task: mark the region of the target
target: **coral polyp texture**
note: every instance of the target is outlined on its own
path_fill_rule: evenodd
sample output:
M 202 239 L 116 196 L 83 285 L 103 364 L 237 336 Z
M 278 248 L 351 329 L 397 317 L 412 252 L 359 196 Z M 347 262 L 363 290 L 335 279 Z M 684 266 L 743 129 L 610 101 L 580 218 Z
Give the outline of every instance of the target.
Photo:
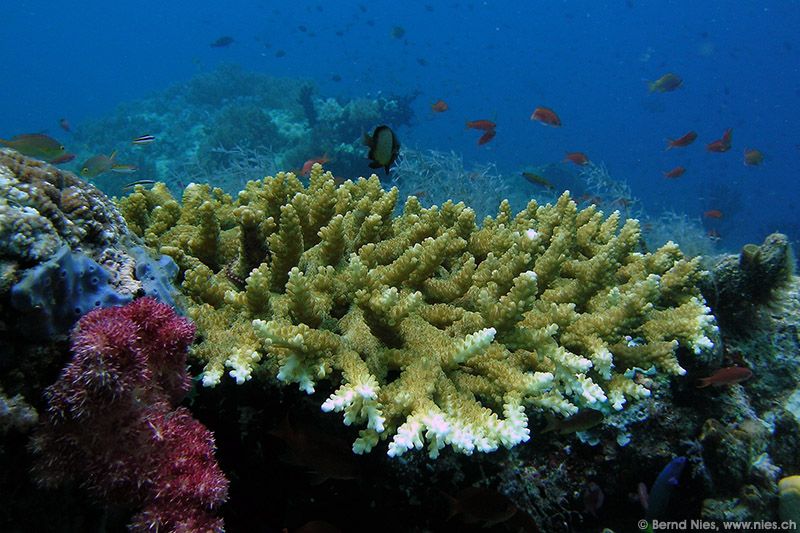
M 130 227 L 151 246 L 175 259 L 182 272 L 182 290 L 192 300 L 189 312 L 204 337 L 192 352 L 205 366 L 203 384 L 213 386 L 227 374 L 241 384 L 250 379 L 257 365 L 312 395 L 322 380 L 331 382 L 336 390 L 320 403 L 324 411 L 342 412 L 345 424 L 361 428 L 352 450 L 362 454 L 387 439 L 389 456 L 425 447 L 432 458 L 445 446 L 466 454 L 511 446 L 529 439 L 528 416 L 537 411 L 569 416 L 586 407 L 609 413 L 650 394 L 628 369 L 653 367 L 663 374 L 683 375 L 676 353 L 680 346 L 696 352 L 710 347 L 715 324 L 696 285 L 702 273 L 696 260 L 686 260 L 673 242 L 649 254 L 641 251 L 639 222 L 630 219 L 621 226 L 618 212 L 606 217 L 593 206 L 580 211 L 565 192 L 554 205 L 531 202 L 517 214 L 503 201 L 496 216 L 477 222 L 472 208 L 451 202 L 425 209 L 414 196 L 407 198 L 401 214 L 394 216 L 398 190 L 384 190 L 376 175 L 336 186 L 332 175 L 315 164 L 307 187 L 290 172 L 249 182 L 236 199 L 206 185 L 188 185 L 180 205 L 163 186 L 137 190 L 119 203 Z
M 81 318 L 72 334 L 73 358 L 56 383 L 45 391 L 49 410 L 32 440 L 38 460 L 35 470 L 38 478 L 45 485 L 58 485 L 67 480 L 79 481 L 94 496 L 109 502 L 140 508 L 132 520 L 131 529 L 137 531 L 223 531 L 223 522 L 214 514 L 227 497 L 228 482 L 214 459 L 214 436 L 183 407 L 176 407 L 189 389 L 190 379 L 186 372 L 186 352 L 194 337 L 195 329 L 191 322 L 179 316 L 168 306 L 148 297 L 121 307 L 94 310 Z

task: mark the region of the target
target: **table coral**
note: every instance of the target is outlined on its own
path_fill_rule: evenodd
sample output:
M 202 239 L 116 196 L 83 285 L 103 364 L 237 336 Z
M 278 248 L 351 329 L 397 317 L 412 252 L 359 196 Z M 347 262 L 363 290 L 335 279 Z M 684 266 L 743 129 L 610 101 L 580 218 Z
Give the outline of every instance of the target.
M 459 202 L 424 209 L 414 196 L 407 199 L 401 215 L 393 217 L 398 190 L 384 190 L 376 176 L 335 187 L 333 176 L 315 164 L 307 187 L 289 172 L 248 183 L 235 200 L 208 186 L 192 185 L 186 188 L 180 213 L 165 187 L 141 188 L 121 201 L 121 210 L 150 245 L 173 257 L 183 273 L 183 290 L 194 301 L 189 311 L 206 338 L 193 352 L 205 365 L 204 384 L 212 387 L 227 372 L 240 383 L 248 380 L 259 363 L 285 383 L 295 383 L 310 395 L 323 379 L 339 387 L 321 404 L 324 411 L 343 412 L 345 424 L 362 427 L 352 449 L 360 454 L 391 438 L 387 451 L 394 457 L 426 445 L 432 458 L 445 446 L 466 454 L 511 446 L 529 439 L 528 413 L 543 411 L 568 416 L 587 406 L 610 414 L 630 400 L 648 397 L 649 390 L 624 373 L 627 369 L 655 367 L 661 374 L 684 375 L 675 353 L 680 346 L 698 353 L 712 344 L 708 336 L 717 328 L 696 286 L 701 274 L 697 260 L 686 260 L 673 242 L 651 253 L 643 252 L 638 221 L 629 219 L 621 226 L 619 212 L 606 217 L 593 206 L 579 211 L 567 192 L 552 206 L 532 203 L 515 215 L 504 201 L 497 214 L 477 225 L 474 211 Z M 169 206 L 171 225 L 161 213 Z

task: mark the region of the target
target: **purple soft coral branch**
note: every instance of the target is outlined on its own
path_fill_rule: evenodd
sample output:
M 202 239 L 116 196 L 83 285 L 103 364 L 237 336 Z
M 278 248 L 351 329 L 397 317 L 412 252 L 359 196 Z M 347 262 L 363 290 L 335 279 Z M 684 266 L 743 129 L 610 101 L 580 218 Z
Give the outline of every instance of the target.
M 70 478 L 78 480 L 96 497 L 141 508 L 131 524 L 132 530 L 201 531 L 223 531 L 223 522 L 213 514 L 227 498 L 228 482 L 215 460 L 213 434 L 192 416 L 188 410 L 177 405 L 187 392 L 191 382 L 186 370 L 186 352 L 194 337 L 194 325 L 174 312 L 170 307 L 151 298 L 141 298 L 123 307 L 99 309 L 85 315 L 73 330 L 72 341 L 73 359 L 63 371 L 58 381 L 46 390 L 49 409 L 32 442 L 40 457 L 35 471 L 42 484 L 55 484 Z

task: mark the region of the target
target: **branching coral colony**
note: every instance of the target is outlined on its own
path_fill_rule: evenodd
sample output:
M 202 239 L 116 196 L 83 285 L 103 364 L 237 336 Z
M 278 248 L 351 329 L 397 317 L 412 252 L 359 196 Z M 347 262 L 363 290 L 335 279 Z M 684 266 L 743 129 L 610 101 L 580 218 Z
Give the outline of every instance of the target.
M 426 444 L 432 458 L 446 445 L 463 454 L 512 446 L 529 439 L 527 408 L 569 416 L 585 406 L 609 412 L 650 393 L 625 370 L 654 367 L 663 374 L 684 375 L 675 354 L 679 345 L 698 352 L 713 345 L 708 337 L 717 327 L 695 285 L 702 274 L 696 260 L 687 260 L 672 242 L 651 253 L 640 253 L 640 231 L 636 219 L 619 226 L 619 213 L 606 217 L 592 206 L 579 212 L 567 192 L 553 206 L 531 203 L 515 216 L 503 201 L 496 216 L 477 226 L 474 211 L 459 202 L 423 209 L 415 197 L 409 197 L 400 216 L 391 216 L 399 193 L 384 190 L 376 176 L 335 186 L 333 176 L 315 165 L 307 188 L 290 172 L 250 182 L 236 199 L 206 185 L 189 184 L 179 205 L 162 185 L 136 191 L 119 203 L 131 228 L 151 246 L 173 257 L 182 270 L 182 290 L 190 299 L 189 313 L 204 336 L 192 354 L 205 364 L 204 385 L 215 386 L 226 372 L 239 383 L 249 380 L 255 364 L 263 364 L 279 379 L 311 394 L 320 380 L 331 380 L 339 388 L 321 404 L 324 411 L 344 412 L 344 424 L 362 426 L 352 450 L 363 454 L 389 438 L 388 455 L 397 456 Z

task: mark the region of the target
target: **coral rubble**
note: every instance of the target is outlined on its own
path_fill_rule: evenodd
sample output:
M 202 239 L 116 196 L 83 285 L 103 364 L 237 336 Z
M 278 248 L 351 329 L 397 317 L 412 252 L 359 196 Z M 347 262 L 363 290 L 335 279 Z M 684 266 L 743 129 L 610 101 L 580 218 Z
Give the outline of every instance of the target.
M 427 444 L 429 456 L 436 457 L 445 445 L 465 454 L 512 446 L 529 438 L 527 408 L 569 416 L 585 406 L 610 413 L 650 393 L 627 369 L 654 367 L 663 374 L 683 375 L 675 350 L 701 351 L 711 346 L 709 335 L 717 328 L 696 286 L 701 274 L 696 260 L 686 260 L 676 245 L 668 243 L 652 254 L 640 252 L 640 228 L 633 218 L 621 226 L 618 212 L 606 217 L 593 206 L 580 211 L 566 192 L 553 206 L 532 203 L 515 215 L 504 201 L 497 215 L 477 224 L 474 211 L 459 202 L 424 209 L 414 196 L 406 201 L 401 215 L 393 217 L 398 190 L 385 191 L 376 176 L 336 186 L 332 175 L 315 164 L 307 188 L 290 172 L 249 182 L 236 199 L 210 186 L 189 184 L 179 205 L 164 186 L 137 190 L 119 204 L 131 228 L 150 246 L 172 257 L 180 267 L 183 292 L 192 300 L 188 311 L 205 338 L 192 352 L 205 366 L 203 383 L 214 386 L 225 372 L 242 384 L 259 365 L 310 394 L 322 379 L 339 386 L 322 405 L 323 410 L 343 412 L 345 424 L 362 426 L 353 451 L 368 452 L 380 441 L 390 439 L 389 454 L 395 456 Z

